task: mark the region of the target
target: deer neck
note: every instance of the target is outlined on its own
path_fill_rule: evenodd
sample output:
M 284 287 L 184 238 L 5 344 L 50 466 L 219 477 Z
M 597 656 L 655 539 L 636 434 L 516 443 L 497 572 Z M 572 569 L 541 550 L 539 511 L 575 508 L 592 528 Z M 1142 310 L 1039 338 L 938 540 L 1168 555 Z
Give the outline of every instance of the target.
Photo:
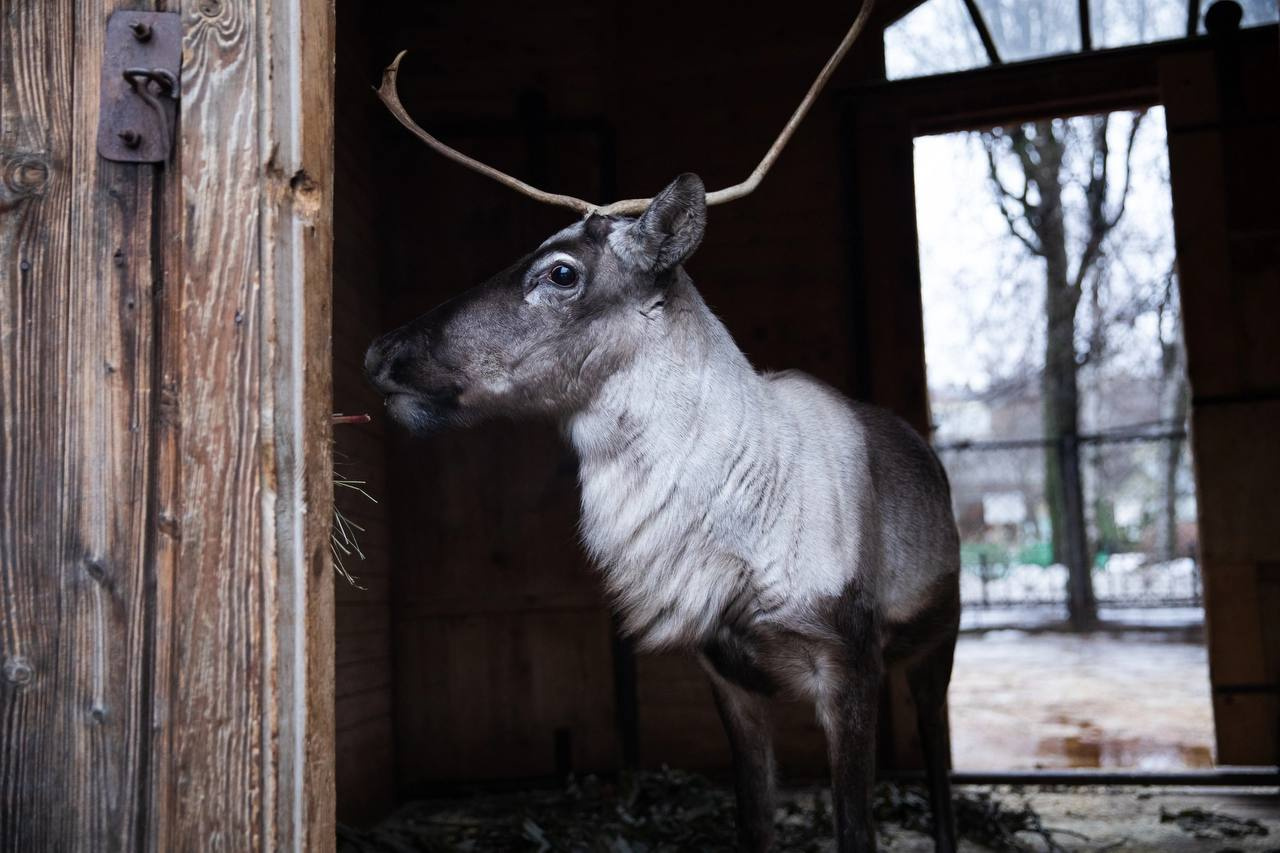
M 726 602 L 735 599 L 745 581 L 742 561 L 733 555 L 741 504 L 721 500 L 730 471 L 769 456 L 766 385 L 692 287 L 667 299 L 662 327 L 642 354 L 604 383 L 594 399 L 566 423 L 567 433 L 580 458 L 584 542 L 598 565 L 631 633 L 646 647 L 656 648 L 695 642 L 713 628 Z

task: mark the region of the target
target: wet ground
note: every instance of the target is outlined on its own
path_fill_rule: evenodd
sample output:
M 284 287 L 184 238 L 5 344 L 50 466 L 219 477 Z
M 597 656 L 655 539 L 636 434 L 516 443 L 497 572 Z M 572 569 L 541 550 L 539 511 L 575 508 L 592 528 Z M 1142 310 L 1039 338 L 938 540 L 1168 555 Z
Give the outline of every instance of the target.
M 1213 766 L 1213 724 L 1206 650 L 1202 644 L 1187 641 L 1185 631 L 1078 634 L 998 630 L 963 634 L 958 642 L 952 685 L 949 696 L 954 766 L 959 770 L 1022 770 L 1040 768 L 1123 768 L 1148 771 L 1172 771 Z

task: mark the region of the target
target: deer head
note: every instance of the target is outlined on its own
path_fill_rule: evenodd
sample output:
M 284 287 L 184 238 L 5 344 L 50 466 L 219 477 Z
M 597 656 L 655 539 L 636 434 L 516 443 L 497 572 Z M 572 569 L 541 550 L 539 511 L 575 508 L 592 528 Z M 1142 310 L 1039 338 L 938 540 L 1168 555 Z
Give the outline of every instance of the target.
M 642 354 L 648 341 L 660 333 L 666 290 L 684 274 L 681 265 L 693 254 L 704 234 L 706 202 L 703 182 L 695 175 L 685 173 L 654 198 L 637 218 L 593 214 L 548 238 L 538 248 L 496 276 L 374 342 L 367 351 L 364 369 L 384 397 L 390 416 L 409 428 L 423 433 L 441 425 L 471 423 L 488 416 L 540 414 L 564 418 L 587 403 L 607 378 Z
M 697 175 L 684 174 L 653 199 L 633 199 L 601 205 L 535 188 L 445 145 L 413 121 L 399 100 L 397 81 L 403 50 L 384 72 L 378 96 L 400 123 L 442 155 L 539 201 L 572 209 L 586 218 L 546 240 L 539 248 L 497 276 L 371 344 L 365 359 L 366 373 L 385 397 L 391 417 L 416 430 L 426 430 L 448 423 L 466 423 L 494 414 L 543 413 L 562 416 L 583 405 L 606 378 L 638 355 L 662 314 L 664 290 L 683 276 L 681 266 L 702 239 L 706 207 L 743 197 L 758 186 L 869 19 L 874 0 L 864 0 L 855 20 L 756 169 L 743 182 L 708 194 Z

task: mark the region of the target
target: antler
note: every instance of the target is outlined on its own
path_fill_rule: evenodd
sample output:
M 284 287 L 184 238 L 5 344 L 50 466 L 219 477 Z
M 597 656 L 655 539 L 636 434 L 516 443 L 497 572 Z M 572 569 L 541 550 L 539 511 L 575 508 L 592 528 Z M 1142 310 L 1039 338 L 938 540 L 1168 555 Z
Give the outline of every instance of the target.
M 601 214 L 638 215 L 646 209 L 651 199 L 628 199 L 604 205 L 597 205 L 575 197 L 543 191 L 472 158 L 438 140 L 415 122 L 408 114 L 399 98 L 397 87 L 399 66 L 407 51 L 401 51 L 384 71 L 382 82 L 377 92 L 383 103 L 401 124 L 442 155 L 538 201 L 569 208 L 585 215 L 593 213 Z M 706 194 L 706 205 L 714 205 L 742 198 L 756 189 L 770 169 L 850 48 L 864 29 L 875 0 L 864 0 L 850 28 L 764 156 L 750 175 L 742 182 Z

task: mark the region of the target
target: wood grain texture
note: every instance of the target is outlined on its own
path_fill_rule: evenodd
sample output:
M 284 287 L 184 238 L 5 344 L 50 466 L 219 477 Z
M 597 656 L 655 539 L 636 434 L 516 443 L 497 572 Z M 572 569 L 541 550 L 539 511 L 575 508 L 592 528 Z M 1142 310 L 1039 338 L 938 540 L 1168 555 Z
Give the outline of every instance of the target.
M 73 843 L 75 826 L 60 820 L 41 791 L 42 779 L 63 774 L 76 759 L 67 754 L 71 726 L 84 727 L 84 679 L 75 675 L 76 662 L 59 653 L 64 641 L 90 615 L 63 605 L 79 561 L 74 498 L 58 487 L 63 475 L 76 464 L 64 451 L 63 434 L 75 406 L 65 393 L 49 394 L 46 389 L 66 390 L 70 386 L 65 350 L 65 306 L 72 299 L 69 266 L 73 144 L 70 1 L 60 3 L 47 15 L 32 4 L 0 4 L 0 495 L 0 582 L 4 583 L 0 627 L 0 837 L 0 849 L 49 849 Z
M 99 161 L 95 148 L 103 26 L 112 9 L 133 4 L 85 0 L 53 4 L 10 2 L 0 5 L 0 170 L 0 271 L 0 569 L 4 598 L 0 647 L 4 676 L 0 684 L 0 814 L 0 849 L 133 848 L 143 836 L 150 805 L 145 777 L 152 752 L 151 588 L 146 557 L 155 528 L 150 523 L 153 301 L 156 281 L 152 253 L 156 171 Z
M 334 591 L 328 544 L 333 499 L 331 355 L 334 137 L 334 10 L 332 0 L 258 0 L 261 141 L 259 158 L 263 187 L 260 241 L 263 317 L 263 394 L 271 401 L 261 408 L 264 449 L 264 510 L 268 529 L 264 552 L 270 668 L 265 685 L 268 749 L 274 752 L 275 772 L 267 775 L 275 796 L 268 797 L 269 827 L 264 848 L 312 850 L 330 848 L 335 842 L 334 700 Z
M 156 848 L 261 849 L 267 819 L 269 760 L 264 723 L 264 681 L 268 672 L 264 575 L 264 497 L 259 468 L 263 443 L 261 431 L 262 315 L 258 242 L 260 196 L 258 52 L 255 2 L 190 3 L 183 8 L 184 52 L 182 119 L 176 155 L 180 181 L 181 280 L 176 283 L 182 339 L 174 356 L 178 377 L 176 404 L 179 413 L 177 515 L 178 554 L 170 607 L 161 617 L 171 625 L 169 672 L 173 694 L 168 720 L 168 808 Z
M 198 2 L 185 9 L 184 107 L 178 153 L 167 167 L 112 164 L 95 153 L 102 35 L 112 9 L 139 7 L 128 0 L 80 0 L 47 4 L 8 0 L 0 5 L 0 540 L 0 664 L 0 849 L 322 849 L 332 845 L 332 598 L 326 546 L 330 500 L 328 376 L 331 148 L 331 6 L 325 2 Z
M 171 663 L 175 695 L 171 716 L 170 826 L 183 834 L 158 841 L 211 849 L 322 849 L 333 844 L 332 715 L 332 589 L 327 542 L 331 495 L 329 357 L 332 148 L 332 10 L 329 2 L 226 1 L 184 5 L 184 110 L 181 136 L 182 340 L 178 363 L 180 579 L 173 585 Z

